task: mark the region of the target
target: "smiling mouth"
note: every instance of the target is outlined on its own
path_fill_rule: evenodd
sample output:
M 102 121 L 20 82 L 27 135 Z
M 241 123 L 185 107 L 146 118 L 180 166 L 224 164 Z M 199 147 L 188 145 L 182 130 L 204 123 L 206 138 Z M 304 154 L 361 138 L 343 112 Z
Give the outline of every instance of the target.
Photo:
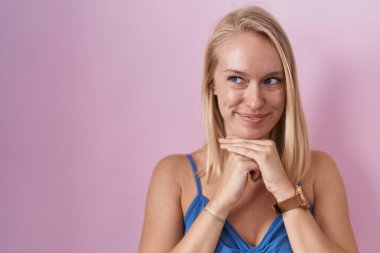
M 269 114 L 245 114 L 237 113 L 240 117 L 242 120 L 250 125 L 256 125 L 262 122 L 266 119 Z

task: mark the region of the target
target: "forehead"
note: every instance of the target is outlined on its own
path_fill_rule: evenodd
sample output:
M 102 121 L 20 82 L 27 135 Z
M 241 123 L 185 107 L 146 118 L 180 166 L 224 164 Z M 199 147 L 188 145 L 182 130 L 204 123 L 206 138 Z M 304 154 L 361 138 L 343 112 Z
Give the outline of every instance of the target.
M 257 76 L 264 75 L 270 72 L 283 70 L 281 59 L 274 45 L 263 35 L 256 33 L 246 32 L 244 33 L 239 33 L 234 35 L 229 38 L 218 47 L 216 51 L 216 55 L 218 60 L 218 64 L 216 70 L 223 71 L 227 69 L 233 69 L 241 71 L 253 76 Z

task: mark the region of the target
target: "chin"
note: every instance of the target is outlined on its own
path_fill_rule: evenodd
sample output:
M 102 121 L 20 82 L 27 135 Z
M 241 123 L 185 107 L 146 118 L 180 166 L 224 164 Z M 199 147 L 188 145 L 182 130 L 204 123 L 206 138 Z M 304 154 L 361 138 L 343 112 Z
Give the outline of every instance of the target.
M 242 138 L 246 139 L 255 140 L 264 139 L 268 139 L 269 137 L 269 135 L 265 134 L 260 134 L 262 135 L 256 134 L 248 134 L 243 137 L 242 135 Z
M 253 140 L 258 139 L 269 139 L 269 133 L 270 131 L 255 130 L 249 129 L 240 129 L 240 131 L 232 131 L 231 130 L 232 134 L 227 134 L 227 136 L 236 136 L 240 138 Z

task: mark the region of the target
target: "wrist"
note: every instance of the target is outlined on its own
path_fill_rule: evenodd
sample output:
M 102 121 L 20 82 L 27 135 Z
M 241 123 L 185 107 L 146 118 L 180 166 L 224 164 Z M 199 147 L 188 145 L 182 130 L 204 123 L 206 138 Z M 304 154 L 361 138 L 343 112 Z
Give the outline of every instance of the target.
M 214 219 L 224 224 L 226 220 L 226 217 L 223 217 L 217 214 L 205 207 L 204 207 L 203 211 L 213 218 Z
M 277 203 L 281 202 L 294 196 L 295 196 L 295 187 L 293 186 L 289 183 L 286 187 L 282 187 L 281 190 L 278 191 L 274 193 L 273 194 L 275 198 Z
M 232 208 L 232 206 L 227 205 L 223 204 L 219 201 L 214 199 L 212 199 L 207 203 L 206 207 L 207 209 L 220 216 L 226 218 L 231 210 Z
M 309 209 L 309 204 L 306 197 L 303 192 L 302 187 L 297 185 L 295 190 L 295 194 L 291 197 L 278 201 L 272 205 L 272 206 L 274 210 L 277 214 L 282 214 L 295 208 L 300 207 L 305 210 Z

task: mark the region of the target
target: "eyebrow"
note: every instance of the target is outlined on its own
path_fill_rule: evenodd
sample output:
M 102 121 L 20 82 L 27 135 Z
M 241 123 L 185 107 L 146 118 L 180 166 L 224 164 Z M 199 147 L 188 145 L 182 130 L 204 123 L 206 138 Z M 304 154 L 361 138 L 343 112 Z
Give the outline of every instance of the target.
M 239 75 L 245 76 L 249 76 L 246 73 L 238 70 L 232 69 L 227 69 L 223 72 L 231 72 L 235 73 Z M 276 75 L 280 74 L 283 75 L 284 73 L 284 71 L 280 70 L 281 71 L 277 71 L 271 72 L 265 75 L 266 76 Z

